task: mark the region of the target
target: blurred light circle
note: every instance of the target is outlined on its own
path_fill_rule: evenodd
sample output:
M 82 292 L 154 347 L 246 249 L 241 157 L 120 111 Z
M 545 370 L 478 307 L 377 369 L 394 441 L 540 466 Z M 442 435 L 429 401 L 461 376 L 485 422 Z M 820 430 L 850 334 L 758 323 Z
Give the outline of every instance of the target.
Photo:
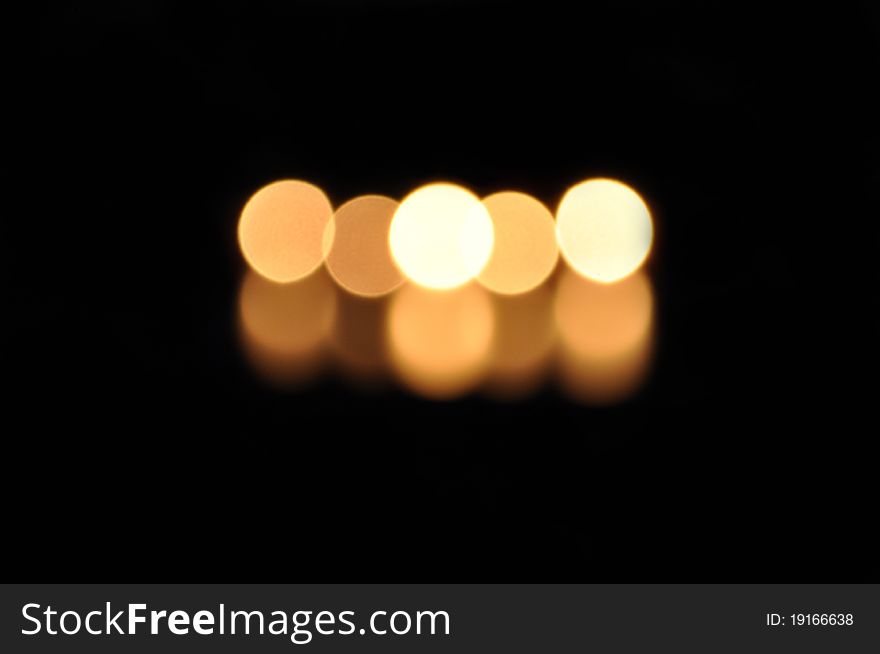
M 386 380 L 387 364 L 385 331 L 385 321 L 388 297 L 368 298 L 345 292 L 338 293 L 336 319 L 331 339 L 331 347 L 337 367 L 347 379 L 356 383 L 362 388 L 372 390 L 383 385 Z
M 267 381 L 283 384 L 302 382 L 314 375 L 323 362 L 325 351 L 335 320 L 337 302 L 335 286 L 324 270 L 320 269 L 313 274 L 296 282 L 281 284 L 266 279 L 252 270 L 247 272 L 240 288 L 238 304 L 240 331 L 245 352 L 253 368 Z
M 367 195 L 352 199 L 338 208 L 327 226 L 324 249 L 327 254 L 325 262 L 330 273 L 341 287 L 354 294 L 367 297 L 381 296 L 392 291 L 403 283 L 404 277 L 394 262 L 389 247 L 389 230 L 392 219 L 399 204 L 393 199 L 378 195 Z
M 327 197 L 321 189 L 304 181 L 294 180 L 285 180 L 272 183 L 260 189 L 249 199 L 242 211 L 238 226 L 238 237 L 241 250 L 251 268 L 267 279 L 281 283 L 291 282 L 305 277 L 314 271 L 323 261 L 323 239 L 326 227 L 332 216 L 332 207 Z
M 492 360 L 485 387 L 488 394 L 498 399 L 507 400 L 520 399 L 537 389 L 544 380 L 549 370 L 556 342 L 556 327 L 553 308 L 554 295 L 549 284 L 544 284 L 524 294 L 514 295 L 492 294 L 495 319 Z
M 571 187 L 564 196 L 557 211 L 557 233 L 561 252 L 568 264 L 581 275 L 600 282 L 609 283 L 622 279 L 633 273 L 642 265 L 650 250 L 653 237 L 653 226 L 649 209 L 637 192 L 623 183 L 608 179 L 591 179 Z
M 540 201 L 524 193 L 509 191 L 491 195 L 481 200 L 492 220 L 494 229 L 494 247 L 488 262 L 478 276 L 478 281 L 488 289 L 501 294 L 514 294 L 525 293 L 542 283 L 552 271 L 557 263 L 558 251 L 554 220 L 552 214 Z
M 560 372 L 565 389 L 576 398 L 590 403 L 605 404 L 623 399 L 636 390 L 645 377 L 649 368 L 652 345 L 654 302 L 650 281 L 643 271 L 614 284 L 602 284 L 582 277 L 570 270 L 565 270 L 557 287 L 554 309 L 560 342 Z
M 414 191 L 402 201 L 392 220 L 389 237 L 392 256 L 406 277 L 418 285 L 431 289 L 444 290 L 462 286 L 479 274 L 488 261 L 492 251 L 494 238 L 492 221 L 487 210 L 475 195 L 460 186 L 446 183 L 437 183 L 424 186 Z
M 486 373 L 490 359 L 494 329 L 494 315 L 488 293 L 475 283 L 448 292 L 440 293 L 411 285 L 404 286 L 390 300 L 387 328 L 389 351 L 394 369 L 403 383 L 420 394 L 437 399 L 445 399 L 460 395 L 476 386 Z

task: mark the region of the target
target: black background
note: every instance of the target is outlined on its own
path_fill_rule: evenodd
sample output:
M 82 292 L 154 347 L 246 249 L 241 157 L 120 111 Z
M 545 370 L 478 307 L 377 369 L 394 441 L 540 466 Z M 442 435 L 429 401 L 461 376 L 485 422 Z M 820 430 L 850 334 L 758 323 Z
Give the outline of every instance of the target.
M 10 128 L 28 147 L 11 165 L 25 179 L 10 192 L 2 223 L 7 315 L 4 532 L 14 570 L 26 577 L 168 580 L 319 579 L 488 581 L 877 581 L 876 515 L 878 328 L 878 126 L 879 14 L 871 3 L 663 2 L 342 2 L 93 3 L 40 6 L 35 32 L 14 63 L 26 86 L 9 101 L 24 112 Z M 458 181 L 481 195 L 513 186 L 555 206 L 567 185 L 596 174 L 617 177 L 638 187 L 655 209 L 656 239 L 650 269 L 657 293 L 659 346 L 652 377 L 642 393 L 621 406 L 597 410 L 570 403 L 550 387 L 526 403 L 502 404 L 477 397 L 440 405 L 397 391 L 369 393 L 330 379 L 298 395 L 273 392 L 253 377 L 242 358 L 235 331 L 235 298 L 243 264 L 234 238 L 238 211 L 255 188 L 280 177 L 306 178 L 325 189 L 335 204 L 367 191 L 397 197 L 433 178 Z

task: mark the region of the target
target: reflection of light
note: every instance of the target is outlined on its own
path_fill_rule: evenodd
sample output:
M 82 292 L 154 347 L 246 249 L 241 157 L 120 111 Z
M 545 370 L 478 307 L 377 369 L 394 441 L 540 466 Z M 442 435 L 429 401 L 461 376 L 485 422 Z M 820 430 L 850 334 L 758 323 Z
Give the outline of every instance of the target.
M 546 284 L 527 293 L 515 296 L 492 295 L 496 324 L 493 346 L 493 355 L 486 387 L 489 394 L 504 399 L 517 399 L 534 390 L 544 379 L 544 374 L 550 362 L 556 336 L 553 309 L 553 294 Z
M 566 269 L 559 282 L 555 303 L 555 313 L 561 343 L 560 371 L 564 385 L 576 397 L 594 403 L 608 403 L 623 399 L 637 389 L 646 374 L 650 360 L 653 318 L 653 295 L 649 279 L 642 272 L 614 284 L 601 284 L 587 280 Z
M 385 353 L 385 314 L 387 307 L 387 298 L 365 298 L 341 292 L 338 296 L 336 319 L 331 344 L 337 362 L 345 375 L 355 381 L 374 383 L 383 379 L 387 363 Z
M 411 285 L 404 286 L 391 298 L 387 326 L 391 359 L 395 369 L 402 381 L 416 391 L 433 398 L 445 398 L 455 396 L 467 391 L 479 382 L 486 370 L 489 361 L 494 323 L 492 307 L 487 292 L 475 283 L 446 293 L 437 293 Z
M 556 265 L 558 254 L 554 219 L 549 210 L 540 202 L 531 196 L 517 192 L 501 192 L 486 197 L 482 201 L 489 213 L 494 225 L 494 248 L 488 262 L 478 276 L 478 281 L 492 291 L 504 294 L 524 293 L 543 282 Z
M 653 228 L 650 213 L 642 198 L 631 188 L 617 181 L 606 179 L 593 179 L 578 184 L 569 189 L 561 201 L 557 214 L 557 230 L 560 248 L 564 258 L 578 273 L 597 281 L 608 283 L 624 278 L 639 268 L 649 253 L 653 236 Z
M 326 265 L 334 279 L 345 289 L 358 295 L 369 296 L 383 295 L 393 290 L 403 282 L 403 276 L 394 263 L 389 250 L 389 227 L 398 203 L 384 196 L 371 195 L 358 197 L 340 206 L 328 224 L 325 239 Z
M 253 269 L 268 279 L 278 282 L 288 282 L 303 278 L 315 270 L 323 260 L 322 240 L 325 228 L 332 215 L 332 208 L 325 194 L 318 188 L 306 182 L 294 180 L 284 180 L 264 186 L 250 198 L 242 211 L 238 226 L 239 245 L 245 258 Z
M 408 278 L 422 286 L 435 289 L 451 289 L 465 284 L 479 273 L 489 259 L 493 244 L 493 225 L 487 211 L 478 198 L 465 189 L 456 185 L 441 183 L 421 187 L 406 197 L 397 210 L 391 224 L 389 241 L 392 254 L 399 267 Z
M 333 325 L 336 306 L 336 289 L 323 268 L 303 280 L 287 284 L 279 284 L 265 279 L 252 271 L 248 271 L 241 286 L 239 298 L 239 314 L 243 343 L 249 359 L 256 371 L 269 381 L 280 383 L 301 382 L 314 373 L 321 362 L 325 343 Z

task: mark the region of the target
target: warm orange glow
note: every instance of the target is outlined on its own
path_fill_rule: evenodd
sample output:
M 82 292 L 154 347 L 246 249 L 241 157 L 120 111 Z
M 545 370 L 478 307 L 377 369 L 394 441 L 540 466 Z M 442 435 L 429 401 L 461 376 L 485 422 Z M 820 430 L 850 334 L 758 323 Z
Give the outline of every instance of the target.
M 561 344 L 560 371 L 563 383 L 567 390 L 577 398 L 588 402 L 603 404 L 622 400 L 636 390 L 646 375 L 650 361 L 653 318 L 653 296 L 650 281 L 642 272 L 614 284 L 601 284 L 585 279 L 566 269 L 559 282 L 555 303 L 555 313 Z
M 239 246 L 251 268 L 269 280 L 282 283 L 294 281 L 306 277 L 320 265 L 323 259 L 322 242 L 326 226 L 332 215 L 331 204 L 322 190 L 306 182 L 295 180 L 284 180 L 267 185 L 255 193 L 247 202 L 241 214 L 238 227 Z
M 341 287 L 357 295 L 368 296 L 379 296 L 390 292 L 402 284 L 405 278 L 392 259 L 389 244 L 389 227 L 399 203 L 389 198 L 377 195 L 368 195 L 355 198 L 339 207 L 328 225 L 325 238 L 326 264 L 331 274 Z
M 385 315 L 387 308 L 387 298 L 365 298 L 346 293 L 339 293 L 338 299 L 336 319 L 331 342 L 332 349 L 338 366 L 346 377 L 365 386 L 373 386 L 384 380 L 387 364 L 385 349 Z
M 553 294 L 548 285 L 543 285 L 527 293 L 515 296 L 493 295 L 496 323 L 492 361 L 486 387 L 489 394 L 502 399 L 519 399 L 536 389 L 544 380 L 552 358 L 556 336 L 556 331 L 553 310 Z
M 653 237 L 652 219 L 646 203 L 632 188 L 620 182 L 608 179 L 592 179 L 576 185 L 569 189 L 561 201 L 557 214 L 557 234 L 562 255 L 570 266 L 580 274 L 596 281 L 610 283 L 625 278 L 640 267 L 649 253 Z
M 239 297 L 239 313 L 242 341 L 249 359 L 256 371 L 268 381 L 284 385 L 304 381 L 317 372 L 322 362 L 328 337 L 333 326 L 336 309 L 336 289 L 324 270 L 319 270 L 299 282 L 280 284 L 270 281 L 252 271 L 248 271 L 241 286 Z
M 445 183 L 425 185 L 403 199 L 392 220 L 389 238 L 390 247 L 394 260 L 407 278 L 423 287 L 444 290 L 462 286 L 474 278 L 486 264 L 491 254 L 494 240 L 492 221 L 488 213 L 477 197 L 462 187 Z
M 526 194 L 508 191 L 494 194 L 483 199 L 483 204 L 489 212 L 494 228 L 494 248 L 488 262 L 478 276 L 478 281 L 487 288 L 497 293 L 506 294 L 525 293 L 542 283 L 556 266 L 558 255 L 555 222 L 551 213 L 540 201 Z
M 492 305 L 486 291 L 474 283 L 452 291 L 440 293 L 407 284 L 390 299 L 387 332 L 392 363 L 401 380 L 414 391 L 430 397 L 441 399 L 457 396 L 473 388 L 484 376 L 490 359 L 494 321 Z

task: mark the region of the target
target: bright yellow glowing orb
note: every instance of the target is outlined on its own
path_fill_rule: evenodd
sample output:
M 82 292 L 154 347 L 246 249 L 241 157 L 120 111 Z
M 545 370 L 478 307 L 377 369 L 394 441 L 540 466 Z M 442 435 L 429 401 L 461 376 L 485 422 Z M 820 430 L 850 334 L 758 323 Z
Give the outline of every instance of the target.
M 403 283 L 404 277 L 393 261 L 389 247 L 389 227 L 399 203 L 389 198 L 377 195 L 368 195 L 355 198 L 340 206 L 327 226 L 325 237 L 326 265 L 330 273 L 341 287 L 356 295 L 375 297 L 389 293 Z
M 492 220 L 488 212 L 478 198 L 462 187 L 446 183 L 437 183 L 424 186 L 414 191 L 403 200 L 392 220 L 389 237 L 391 253 L 398 266 L 407 277 L 418 285 L 433 289 L 444 290 L 462 286 L 480 273 L 491 255 L 494 239 Z
M 557 212 L 557 234 L 562 255 L 571 267 L 580 274 L 596 281 L 610 283 L 628 276 L 640 267 L 650 251 L 653 237 L 653 226 L 649 209 L 638 193 L 623 183 L 608 179 L 591 179 L 571 187 L 562 199 Z
M 549 210 L 538 200 L 526 194 L 517 192 L 501 192 L 486 197 L 482 201 L 492 219 L 494 228 L 494 247 L 488 262 L 478 276 L 478 281 L 488 289 L 501 294 L 514 294 L 525 293 L 542 283 L 557 265 L 558 253 L 554 219 Z
M 473 284 L 444 293 L 440 293 L 410 285 L 405 286 L 391 297 L 387 325 L 389 351 L 393 367 L 401 381 L 416 392 L 435 399 L 444 399 L 457 396 L 471 389 L 481 381 L 489 365 L 494 328 L 494 315 L 488 293 L 478 285 Z
M 294 281 L 305 277 L 311 273 L 322 263 L 324 254 L 322 244 L 325 228 L 332 215 L 332 206 L 322 190 L 307 182 L 295 180 L 284 180 L 269 184 L 258 191 L 248 200 L 241 214 L 238 226 L 239 245 L 245 258 L 253 270 L 271 281 L 282 283 Z

